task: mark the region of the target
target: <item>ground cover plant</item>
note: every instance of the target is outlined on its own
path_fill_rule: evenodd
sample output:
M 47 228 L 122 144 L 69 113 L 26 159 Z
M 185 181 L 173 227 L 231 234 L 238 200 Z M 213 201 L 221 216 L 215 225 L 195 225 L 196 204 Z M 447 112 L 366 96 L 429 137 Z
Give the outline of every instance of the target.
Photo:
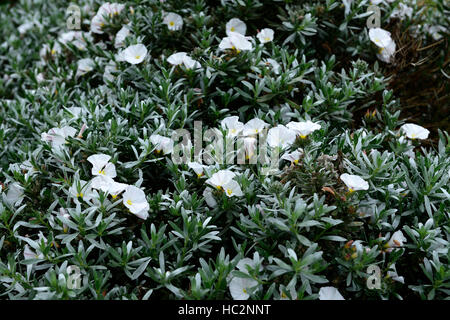
M 0 298 L 5 299 L 292 299 L 305 300 L 450 299 L 450 174 L 448 29 L 450 13 L 448 3 L 442 0 L 375 1 L 361 0 L 220 0 L 160 0 L 105 2 L 100 0 L 58 1 L 20 0 L 0 3 L 0 273 Z

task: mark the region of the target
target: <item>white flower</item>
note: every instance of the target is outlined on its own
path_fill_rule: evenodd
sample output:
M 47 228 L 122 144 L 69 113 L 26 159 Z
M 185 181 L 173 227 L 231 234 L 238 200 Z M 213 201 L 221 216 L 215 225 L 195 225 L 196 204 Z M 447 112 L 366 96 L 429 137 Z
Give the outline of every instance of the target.
M 370 28 L 369 33 L 369 37 L 371 41 L 375 43 L 378 47 L 385 48 L 392 42 L 391 33 L 381 28 Z
M 403 276 L 399 276 L 396 270 L 396 268 L 395 263 L 391 265 L 388 272 L 387 273 L 387 277 L 393 279 L 391 280 L 397 281 L 404 284 L 404 278 Z
M 117 48 L 123 47 L 125 44 L 125 40 L 126 38 L 131 32 L 128 26 L 126 25 L 125 25 L 118 31 L 115 38 L 114 47 Z
M 215 187 L 220 190 L 224 190 L 225 186 L 237 175 L 235 173 L 229 170 L 219 170 L 219 171 L 213 174 L 210 178 L 206 180 L 206 183 Z
M 118 15 L 125 7 L 125 5 L 120 3 L 111 3 L 107 2 L 102 4 L 97 13 L 97 15 L 103 16 L 107 16 L 112 17 Z
M 252 44 L 248 39 L 248 38 L 241 34 L 236 32 L 230 32 L 228 36 L 223 38 L 219 45 L 219 49 L 223 50 L 227 49 L 231 49 L 236 50 L 238 53 L 242 50 L 252 50 Z
M 43 259 L 44 257 L 44 256 L 40 251 L 39 254 L 31 250 L 28 244 L 25 244 L 24 251 L 24 259 Z
M 140 218 L 146 220 L 148 216 L 149 205 L 146 199 L 145 193 L 140 189 L 130 184 L 126 189 L 123 195 L 123 203 L 130 211 L 132 213 L 136 215 Z
M 447 32 L 447 28 L 443 26 L 439 25 L 434 25 L 426 28 L 425 29 L 432 37 L 435 41 L 440 40 L 442 37 L 441 33 L 445 33 L 444 34 Z
M 280 300 L 297 300 L 298 295 L 297 294 L 294 287 L 293 287 L 289 290 L 290 298 L 288 296 L 285 292 L 280 289 Z
M 104 154 L 96 154 L 88 157 L 86 160 L 92 164 L 91 174 L 95 176 L 100 175 L 106 176 L 112 178 L 116 177 L 116 171 L 115 166 L 114 164 L 109 162 L 111 158 L 111 156 Z
M 170 12 L 164 17 L 163 22 L 163 23 L 167 25 L 168 29 L 172 31 L 176 31 L 181 29 L 183 25 L 183 20 L 181 16 L 175 13 L 171 12 Z
M 392 17 L 398 17 L 402 19 L 406 17 L 411 18 L 412 16 L 413 10 L 414 9 L 402 3 L 398 3 L 397 7 L 392 11 L 391 16 Z
M 74 182 L 70 188 L 69 189 L 69 194 L 75 199 L 81 198 L 85 201 L 89 201 L 91 199 L 95 196 L 95 194 L 92 189 L 91 183 L 89 183 L 83 180 L 79 180 L 79 181 Z
M 268 130 L 267 142 L 269 146 L 273 148 L 278 147 L 285 148 L 289 146 L 295 141 L 296 137 L 296 132 L 292 130 L 291 130 L 283 125 L 279 125 L 275 127 Z
M 41 139 L 42 141 L 46 141 L 51 143 L 52 147 L 57 148 L 61 147 L 62 146 L 66 143 L 66 138 L 69 137 L 74 137 L 77 133 L 76 129 L 73 128 L 69 126 L 66 126 L 62 128 L 53 128 L 48 131 L 48 133 L 42 133 L 41 135 Z
M 405 133 L 408 138 L 413 139 L 427 139 L 430 132 L 430 131 L 423 127 L 412 123 L 408 123 L 403 125 L 402 125 L 400 129 Z
M 226 25 L 226 34 L 229 36 L 231 32 L 236 32 L 242 35 L 245 35 L 246 31 L 246 24 L 241 20 L 237 18 L 233 18 L 229 20 Z
M 243 193 L 238 183 L 234 180 L 231 180 L 223 186 L 225 193 L 228 197 L 237 196 L 243 196 Z
M 396 49 L 396 45 L 394 41 L 393 41 L 385 48 L 380 47 L 377 54 L 378 59 L 379 59 L 384 62 L 389 63 L 391 63 Z
M 254 118 L 246 123 L 243 128 L 243 135 L 246 136 L 251 136 L 259 134 L 260 132 L 264 130 L 264 128 L 268 126 L 268 124 L 262 120 L 257 118 Z
M 106 22 L 105 18 L 102 16 L 97 14 L 97 15 L 94 16 L 91 21 L 90 30 L 91 32 L 99 34 L 103 34 L 105 32 L 101 29 L 105 26 Z
M 205 189 L 202 194 L 205 199 L 206 202 L 209 207 L 213 208 L 217 207 L 217 202 L 212 194 L 212 190 L 209 188 L 205 188 Z
M 39 52 L 41 59 L 45 59 L 47 57 L 53 57 L 61 53 L 61 49 L 62 51 L 60 44 L 57 42 L 55 42 L 51 48 L 49 44 L 44 44 L 40 51 Z
M 155 145 L 156 151 L 158 153 L 163 152 L 163 154 L 167 154 L 172 153 L 174 143 L 172 139 L 162 136 L 158 134 L 154 134 L 150 136 L 150 140 L 153 145 Z
M 286 153 L 280 158 L 289 161 L 292 163 L 298 164 L 300 158 L 303 154 L 303 149 L 299 148 L 299 149 L 291 153 Z
M 379 59 L 387 63 L 390 63 L 392 58 L 395 53 L 396 45 L 391 37 L 391 33 L 381 28 L 371 28 L 369 31 L 369 36 L 370 40 L 376 44 L 379 49 L 377 56 Z
M 345 173 L 340 176 L 340 178 L 346 185 L 349 189 L 350 193 L 351 192 L 362 190 L 368 190 L 369 186 L 368 182 L 363 179 L 359 176 L 355 175 L 352 175 Z
M 148 52 L 147 48 L 142 44 L 135 44 L 137 45 L 132 45 L 123 50 L 122 55 L 124 60 L 131 64 L 138 64 L 142 62 L 146 56 Z
M 234 300 L 246 300 L 250 297 L 248 293 L 249 289 L 253 288 L 258 285 L 257 281 L 253 279 L 245 278 L 233 277 L 230 282 L 229 287 L 231 295 Z
M 317 123 L 315 123 L 309 120 L 308 120 L 304 122 L 291 122 L 286 125 L 288 128 L 294 131 L 303 139 L 313 132 L 320 129 L 321 125 Z
M 89 58 L 87 58 L 79 60 L 77 64 L 78 66 L 76 74 L 77 77 L 85 74 L 93 70 L 95 66 L 95 64 L 93 60 Z
M 240 260 L 236 266 L 238 270 L 244 273 L 249 274 L 247 267 L 250 267 L 251 269 L 255 269 L 256 267 L 255 261 L 249 258 L 244 258 Z M 260 266 L 260 271 L 262 270 L 262 266 Z
M 90 43 L 93 39 L 91 35 L 92 34 L 82 32 L 80 31 L 70 31 L 61 34 L 58 39 L 58 41 L 66 45 L 66 44 L 71 43 L 75 46 L 80 50 L 84 50 L 85 49 L 87 45 L 86 41 L 90 41 Z
M 399 247 L 403 246 L 404 241 L 405 242 L 407 242 L 407 240 L 404 236 L 402 232 L 402 231 L 398 230 L 400 231 L 396 231 L 391 237 L 387 244 L 388 250 L 386 251 L 391 252 L 393 247 Z
M 201 177 L 204 173 L 204 168 L 205 166 L 197 162 L 188 162 L 188 167 L 192 169 L 196 173 L 198 177 Z
M 193 69 L 198 68 L 200 67 L 200 63 L 194 60 L 190 57 L 188 56 L 186 52 L 178 52 L 168 57 L 167 61 L 173 65 L 177 66 L 183 64 L 188 69 Z
M 253 158 L 254 154 L 255 156 L 257 152 L 257 139 L 253 137 L 245 137 L 244 139 L 244 143 L 245 159 L 249 160 Z
M 345 300 L 343 296 L 342 296 L 336 288 L 332 287 L 321 287 L 319 291 L 319 300 Z
M 244 125 L 243 123 L 239 121 L 239 117 L 237 116 L 232 116 L 224 118 L 221 122 L 221 126 L 226 130 L 227 130 L 227 136 L 230 137 L 235 137 L 244 129 Z
M 272 29 L 268 28 L 263 28 L 257 35 L 257 37 L 262 44 L 273 41 L 274 36 L 274 32 Z

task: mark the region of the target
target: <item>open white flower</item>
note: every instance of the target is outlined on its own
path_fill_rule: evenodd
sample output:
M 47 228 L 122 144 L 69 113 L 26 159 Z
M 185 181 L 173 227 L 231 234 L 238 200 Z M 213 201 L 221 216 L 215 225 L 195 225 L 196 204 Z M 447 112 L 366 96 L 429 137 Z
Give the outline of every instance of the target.
M 51 46 L 48 44 L 44 44 L 40 51 L 39 52 L 41 59 L 45 59 L 48 57 L 52 58 L 60 54 L 62 50 L 61 46 L 58 42 L 54 42 L 52 46 Z
M 394 41 L 391 37 L 391 33 L 381 28 L 371 28 L 369 31 L 369 38 L 379 49 L 377 56 L 379 59 L 385 62 L 390 63 L 392 58 L 395 53 L 396 45 Z
M 273 41 L 274 36 L 274 32 L 272 29 L 268 28 L 263 28 L 257 35 L 257 37 L 262 44 Z
M 328 286 L 330 287 L 321 287 L 319 291 L 319 300 L 345 300 L 344 298 L 335 287 L 334 287 Z
M 244 128 L 244 124 L 243 123 L 239 121 L 239 117 L 237 116 L 231 116 L 225 118 L 221 121 L 221 125 L 227 132 L 227 136 L 230 137 L 235 137 L 239 134 L 241 133 Z
M 230 35 L 231 32 L 236 32 L 242 34 L 240 35 L 245 35 L 246 31 L 247 28 L 245 23 L 241 20 L 237 18 L 233 18 L 229 20 L 226 25 L 226 34 L 229 35 Z
M 246 136 L 251 136 L 258 135 L 262 130 L 263 132 L 264 128 L 268 126 L 268 124 L 262 120 L 257 118 L 254 118 L 246 123 L 243 128 L 243 135 Z
M 223 188 L 227 197 L 239 196 L 243 196 L 243 193 L 238 183 L 234 180 L 231 180 L 223 186 Z
M 257 286 L 258 284 L 257 280 L 247 278 L 233 277 L 229 285 L 230 293 L 233 299 L 236 300 L 247 300 L 250 296 L 248 292 L 251 289 Z
M 391 33 L 381 28 L 370 28 L 369 33 L 369 39 L 379 47 L 385 48 L 392 42 Z
M 97 14 L 92 18 L 90 26 L 90 31 L 97 34 L 102 34 L 104 33 L 103 28 L 106 24 L 106 21 L 104 17 L 100 15 Z
M 392 248 L 399 247 L 403 246 L 404 242 L 408 241 L 407 240 L 404 236 L 402 232 L 402 231 L 398 230 L 400 231 L 396 231 L 391 237 L 386 246 L 387 246 L 388 250 L 386 251 L 391 252 L 392 250 Z
M 304 139 L 310 134 L 315 131 L 320 129 L 321 125 L 317 123 L 315 123 L 309 120 L 308 120 L 304 122 L 291 122 L 286 125 L 288 128 L 294 131 L 303 139 Z
M 229 170 L 219 170 L 219 171 L 213 174 L 210 178 L 206 180 L 206 183 L 215 187 L 220 190 L 224 190 L 225 186 L 237 175 L 235 173 Z
M 416 124 L 411 123 L 407 123 L 407 124 L 402 125 L 400 129 L 405 133 L 408 138 L 413 139 L 427 139 L 430 132 L 429 130 L 423 127 Z
M 290 129 L 283 125 L 279 125 L 275 127 L 268 130 L 267 142 L 269 146 L 273 148 L 278 147 L 285 148 L 291 145 L 295 141 L 296 137 L 296 132 Z
M 163 154 L 167 154 L 172 153 L 174 144 L 174 141 L 170 138 L 165 137 L 158 134 L 154 134 L 150 136 L 150 140 L 153 145 L 155 145 L 156 150 L 157 154 L 163 152 Z
M 89 58 L 85 58 L 78 61 L 77 66 L 78 66 L 76 74 L 77 78 L 79 76 L 81 76 L 93 70 L 95 66 L 95 64 L 93 60 Z
M 223 38 L 219 45 L 219 49 L 223 50 L 230 49 L 237 50 L 235 51 L 240 52 L 242 50 L 246 51 L 247 50 L 252 50 L 252 44 L 248 39 L 248 38 L 241 34 L 236 32 L 230 32 L 228 36 Z
M 290 153 L 286 153 L 280 158 L 291 162 L 291 164 L 293 163 L 298 164 L 300 158 L 303 154 L 304 153 L 303 149 L 299 148 L 300 149 L 293 151 L 295 152 Z
M 115 37 L 114 47 L 117 48 L 123 47 L 125 45 L 125 41 L 126 37 L 130 35 L 131 32 L 129 26 L 127 25 L 125 25 L 118 31 Z
M 167 25 L 168 29 L 172 31 L 176 31 L 181 29 L 183 25 L 183 20 L 181 16 L 175 13 L 171 12 L 170 12 L 164 17 L 163 22 L 163 23 Z
M 83 180 L 78 180 L 80 181 L 75 181 L 69 189 L 69 193 L 75 200 L 81 199 L 85 201 L 89 201 L 91 199 L 95 196 L 95 193 L 93 192 L 91 183 L 89 183 Z
M 123 195 L 123 203 L 130 211 L 132 213 L 136 215 L 140 218 L 146 220 L 148 216 L 149 205 L 146 198 L 145 193 L 141 189 L 136 187 L 130 184 L 126 189 Z
M 42 141 L 46 141 L 51 143 L 52 147 L 57 148 L 61 147 L 62 146 L 66 143 L 66 138 L 69 137 L 73 137 L 77 134 L 77 130 L 69 126 L 64 126 L 66 127 L 58 128 L 53 128 L 48 131 L 48 133 L 42 133 L 41 135 L 41 139 Z
M 352 175 L 345 173 L 340 176 L 340 178 L 346 185 L 349 189 L 349 192 L 352 192 L 362 190 L 368 190 L 369 186 L 368 182 L 363 179 L 359 176 L 355 175 Z
M 204 175 L 204 165 L 197 162 L 188 162 L 188 167 L 192 169 L 196 173 L 198 177 L 200 177 Z
M 91 174 L 95 176 L 101 175 L 106 176 L 112 178 L 116 177 L 116 171 L 115 166 L 114 164 L 109 162 L 111 158 L 111 156 L 104 154 L 96 154 L 88 157 L 86 160 L 92 164 Z
M 182 64 L 188 69 L 195 69 L 200 67 L 200 63 L 197 61 L 188 56 L 186 52 L 178 52 L 168 57 L 167 61 L 173 65 L 177 66 Z
M 133 65 L 138 64 L 142 62 L 146 56 L 148 52 L 147 48 L 142 44 L 135 44 L 137 45 L 132 45 L 128 47 L 124 50 L 122 52 L 122 56 L 124 60 Z

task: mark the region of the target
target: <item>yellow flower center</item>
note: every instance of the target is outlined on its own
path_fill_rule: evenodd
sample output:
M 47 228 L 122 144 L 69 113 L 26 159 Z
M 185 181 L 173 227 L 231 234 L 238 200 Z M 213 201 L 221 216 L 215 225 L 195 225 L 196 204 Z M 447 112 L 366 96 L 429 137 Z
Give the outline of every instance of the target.
M 202 175 L 203 177 L 203 173 L 198 173 L 197 176 L 199 179 Z
M 258 133 L 258 129 L 255 129 L 255 133 Z
M 112 197 L 114 199 L 118 198 L 116 197 L 118 196 L 113 194 Z
M 355 190 L 353 188 L 349 188 L 349 193 L 353 193 Z
M 231 26 L 230 31 L 234 32 L 236 30 L 234 29 L 236 28 L 232 27 Z
M 82 197 L 83 197 L 83 193 L 79 192 L 81 193 L 77 193 L 76 197 L 77 195 L 77 198 Z
M 100 171 L 99 169 L 99 174 L 105 175 L 105 172 L 102 168 Z
M 300 135 L 301 140 L 302 139 L 306 139 L 307 135 Z
M 281 294 L 282 299 L 283 298 L 287 298 L 287 296 L 283 291 Z
M 169 24 L 170 26 L 174 26 L 175 23 L 172 21 L 170 21 Z
M 247 293 L 247 292 L 246 288 L 243 288 L 243 291 L 246 295 Z
M 228 195 L 231 195 L 233 193 L 232 190 L 233 189 L 227 189 L 227 191 L 226 191 Z
M 296 158 L 294 161 L 295 164 L 298 164 L 299 162 L 298 158 L 297 160 Z
M 103 27 L 105 24 L 102 22 L 100 22 L 99 26 L 100 24 L 100 27 Z
M 56 54 L 56 50 L 54 49 L 52 49 L 51 52 L 52 55 L 55 55 Z
M 128 205 L 132 205 L 132 201 L 131 200 L 127 200 L 126 202 Z
M 266 40 L 264 41 L 270 41 L 270 38 L 268 37 L 263 38 Z
M 411 134 L 411 139 L 415 139 L 416 138 L 416 134 L 414 133 Z
M 140 55 L 136 55 L 135 58 L 136 59 L 140 59 Z
M 215 187 L 217 188 L 217 189 L 221 191 L 223 190 L 223 187 L 219 185 Z

